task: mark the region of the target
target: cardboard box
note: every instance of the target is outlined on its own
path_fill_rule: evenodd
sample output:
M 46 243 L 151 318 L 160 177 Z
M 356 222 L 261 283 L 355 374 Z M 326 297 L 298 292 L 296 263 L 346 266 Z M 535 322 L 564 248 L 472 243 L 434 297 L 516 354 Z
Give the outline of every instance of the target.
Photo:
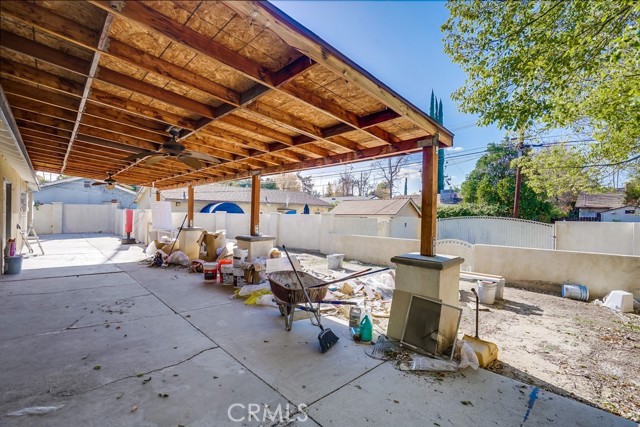
M 206 261 L 211 262 L 218 260 L 217 249 L 226 247 L 226 235 L 224 231 L 218 231 L 215 233 L 211 233 L 204 230 L 198 241 L 200 248 L 200 258 Z

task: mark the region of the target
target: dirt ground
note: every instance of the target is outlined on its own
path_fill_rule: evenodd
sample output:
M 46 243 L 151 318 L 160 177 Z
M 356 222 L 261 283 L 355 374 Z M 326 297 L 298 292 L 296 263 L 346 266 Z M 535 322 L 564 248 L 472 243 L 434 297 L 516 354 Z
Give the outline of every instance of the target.
M 497 343 L 499 350 L 499 360 L 488 368 L 492 371 L 558 394 L 572 398 L 640 423 L 640 316 L 639 311 L 622 315 L 594 304 L 561 298 L 559 292 L 537 292 L 516 288 L 507 283 L 503 301 L 499 301 L 487 311 L 480 311 L 480 338 Z M 342 272 L 332 272 L 326 269 L 326 258 L 321 254 L 297 253 L 304 268 L 313 272 L 337 277 L 369 266 L 356 261 L 346 261 Z M 476 301 L 470 289 L 476 284 L 462 281 L 460 285 L 460 306 L 463 310 L 460 333 L 475 335 L 475 310 L 468 304 Z M 382 334 L 386 329 L 387 318 L 374 316 L 375 329 Z

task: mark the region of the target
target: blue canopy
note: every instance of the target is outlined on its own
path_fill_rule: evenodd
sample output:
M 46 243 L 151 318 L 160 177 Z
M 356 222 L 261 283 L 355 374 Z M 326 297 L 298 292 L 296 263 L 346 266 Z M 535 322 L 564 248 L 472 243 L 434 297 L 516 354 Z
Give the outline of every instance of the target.
M 237 204 L 229 202 L 221 202 L 217 203 L 211 203 L 202 208 L 200 212 L 203 213 L 225 212 L 230 213 L 239 213 L 241 214 L 245 212 Z

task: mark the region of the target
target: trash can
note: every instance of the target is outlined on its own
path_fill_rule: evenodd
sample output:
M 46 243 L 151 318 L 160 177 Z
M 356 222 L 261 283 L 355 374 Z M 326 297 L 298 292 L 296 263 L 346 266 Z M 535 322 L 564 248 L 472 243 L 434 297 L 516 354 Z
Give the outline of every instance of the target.
M 4 260 L 6 268 L 6 274 L 18 274 L 21 272 L 22 264 L 22 255 L 17 255 L 15 256 L 4 256 Z

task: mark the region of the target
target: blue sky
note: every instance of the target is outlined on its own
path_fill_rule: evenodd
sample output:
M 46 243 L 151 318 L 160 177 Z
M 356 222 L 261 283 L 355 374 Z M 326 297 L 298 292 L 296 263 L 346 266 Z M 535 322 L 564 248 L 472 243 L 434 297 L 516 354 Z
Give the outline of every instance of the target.
M 440 27 L 448 18 L 445 2 L 416 1 L 271 1 L 275 5 L 304 26 L 308 28 L 418 107 L 428 113 L 431 90 L 442 99 L 444 114 L 444 125 L 455 133 L 454 148 L 447 154 L 454 156 L 477 151 L 491 142 L 498 142 L 505 133 L 494 127 L 475 127 L 475 116 L 459 113 L 450 96 L 453 91 L 465 83 L 465 73 L 444 54 Z M 444 173 L 451 176 L 453 185 L 459 185 L 473 168 L 478 156 L 471 155 L 455 159 L 451 156 Z M 324 187 L 328 181 L 336 181 L 338 173 L 344 171 L 345 167 L 333 167 L 311 172 L 318 187 Z M 408 179 L 408 189 L 411 194 L 420 190 L 420 166 L 416 163 L 403 171 Z M 369 169 L 368 163 L 353 164 L 353 171 Z

